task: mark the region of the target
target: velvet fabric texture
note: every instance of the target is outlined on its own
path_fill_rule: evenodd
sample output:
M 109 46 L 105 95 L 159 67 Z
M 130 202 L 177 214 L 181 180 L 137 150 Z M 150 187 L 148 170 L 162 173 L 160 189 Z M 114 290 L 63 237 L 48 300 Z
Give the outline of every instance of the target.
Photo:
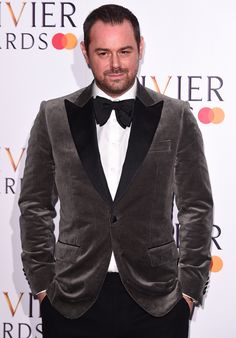
M 206 161 L 204 155 L 202 138 L 196 121 L 187 103 L 158 94 L 138 84 L 137 96 L 135 102 L 134 115 L 127 152 L 120 181 L 114 201 L 112 200 L 101 164 L 96 135 L 96 128 L 92 102 L 92 85 L 67 96 L 42 103 L 31 132 L 28 146 L 26 163 L 19 204 L 21 211 L 20 225 L 23 252 L 22 257 L 25 272 L 33 294 L 45 289 L 51 303 L 60 313 L 69 318 L 77 318 L 84 314 L 96 301 L 103 284 L 113 250 L 122 283 L 132 298 L 146 311 L 155 316 L 163 316 L 172 309 L 182 297 L 182 291 L 201 303 L 205 284 L 209 274 L 213 205 Z M 176 200 L 180 225 L 180 248 L 178 252 L 173 236 L 172 213 L 174 195 Z M 59 197 L 60 204 L 59 238 L 55 244 L 54 230 L 55 204 Z

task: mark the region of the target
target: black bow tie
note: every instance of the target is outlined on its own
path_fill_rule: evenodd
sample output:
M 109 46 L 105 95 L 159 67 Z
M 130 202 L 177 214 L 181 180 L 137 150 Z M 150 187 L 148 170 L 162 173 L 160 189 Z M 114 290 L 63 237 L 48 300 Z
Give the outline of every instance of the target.
M 125 128 L 130 126 L 133 116 L 133 111 L 134 101 L 133 99 L 118 101 L 113 101 L 97 96 L 94 100 L 94 106 L 95 116 L 97 123 L 101 126 L 103 126 L 108 120 L 113 109 L 115 110 L 116 117 L 118 122 L 121 126 L 121 127 Z

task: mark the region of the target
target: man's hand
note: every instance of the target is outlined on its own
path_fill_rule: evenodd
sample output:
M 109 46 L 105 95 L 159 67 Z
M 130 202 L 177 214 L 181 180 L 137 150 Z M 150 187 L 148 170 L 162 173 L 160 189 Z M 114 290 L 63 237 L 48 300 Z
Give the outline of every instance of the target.
M 46 291 L 44 291 L 39 293 L 38 292 L 37 296 L 40 302 L 41 303 L 46 296 L 46 294 L 47 296 Z
M 185 295 L 183 295 L 183 297 L 187 303 L 190 309 L 190 316 L 192 314 L 194 302 L 193 301 L 191 298 Z

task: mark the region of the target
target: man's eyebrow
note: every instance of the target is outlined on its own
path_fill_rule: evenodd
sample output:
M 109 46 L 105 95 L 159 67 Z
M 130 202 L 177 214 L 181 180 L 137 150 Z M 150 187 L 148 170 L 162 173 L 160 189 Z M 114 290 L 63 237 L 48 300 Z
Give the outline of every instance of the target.
M 97 48 L 96 47 L 95 52 L 100 51 L 109 51 L 109 49 L 107 48 Z
M 128 45 L 126 46 L 125 46 L 121 48 L 120 49 L 120 50 L 129 49 L 133 49 L 133 46 Z
M 104 51 L 102 52 L 110 51 L 110 49 L 109 48 L 105 48 L 99 47 L 95 49 L 95 52 Z M 133 46 L 128 45 L 120 48 L 118 49 L 120 50 L 131 49 L 129 50 L 133 49 Z

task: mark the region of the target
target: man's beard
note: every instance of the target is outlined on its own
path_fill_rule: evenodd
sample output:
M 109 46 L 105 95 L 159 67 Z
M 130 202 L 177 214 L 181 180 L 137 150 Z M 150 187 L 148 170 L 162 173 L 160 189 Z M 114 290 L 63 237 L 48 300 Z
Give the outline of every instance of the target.
M 104 75 L 103 80 L 100 80 L 95 77 L 96 84 L 97 84 L 100 89 L 101 89 L 107 94 L 112 97 L 119 96 L 121 95 L 130 89 L 134 83 L 136 77 L 136 73 L 134 76 L 130 77 L 128 75 L 128 69 L 118 68 L 115 69 L 104 71 L 103 77 Z M 123 75 L 122 78 L 113 78 L 115 79 L 110 78 L 110 76 L 114 75 L 119 74 Z

